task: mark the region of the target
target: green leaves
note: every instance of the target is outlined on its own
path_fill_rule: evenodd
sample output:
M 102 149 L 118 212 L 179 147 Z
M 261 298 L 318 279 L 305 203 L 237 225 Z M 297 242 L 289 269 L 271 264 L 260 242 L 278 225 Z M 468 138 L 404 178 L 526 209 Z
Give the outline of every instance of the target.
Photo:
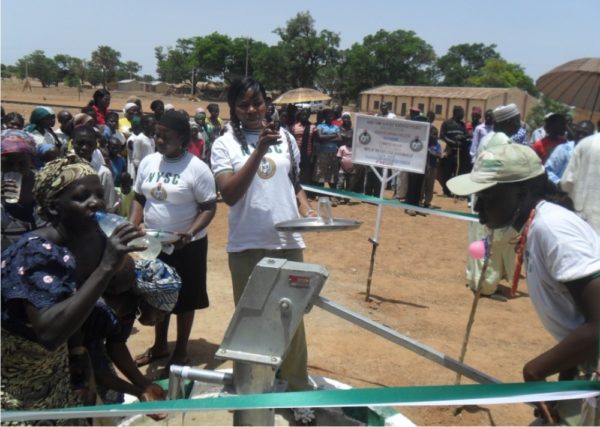
M 481 43 L 474 43 L 472 44 L 459 44 L 450 47 L 447 53 L 439 58 L 436 63 L 437 71 L 441 79 L 440 84 L 444 86 L 467 86 L 469 79 L 477 75 L 488 59 L 501 59 L 500 55 L 496 50 L 497 45 L 493 44 L 487 46 Z
M 353 100 L 357 99 L 360 92 L 371 87 L 384 84 L 411 85 L 425 85 L 434 83 L 434 67 L 436 56 L 432 47 L 412 31 L 398 30 L 391 32 L 382 29 L 376 33 L 365 37 L 362 43 L 356 43 L 344 53 L 344 59 L 341 66 L 344 84 L 343 93 L 349 99 Z
M 572 115 L 572 109 L 567 105 L 549 98 L 542 96 L 537 104 L 532 108 L 530 110 L 527 116 L 526 121 L 530 129 L 535 129 L 543 125 L 545 116 L 549 113 L 562 113 L 568 115 Z
M 539 93 L 532 79 L 525 74 L 524 70 L 520 65 L 508 62 L 503 59 L 492 58 L 487 60 L 484 66 L 473 76 L 467 80 L 467 85 L 482 87 L 519 87 L 535 97 Z
M 18 60 L 16 64 L 17 72 L 20 78 L 32 77 L 39 79 L 43 87 L 46 87 L 52 84 L 57 85 L 60 79 L 59 74 L 60 70 L 56 63 L 50 58 L 45 55 L 44 51 L 40 50 L 35 50 L 34 52 Z
M 103 87 L 106 87 L 107 82 L 114 80 L 115 74 L 120 63 L 121 53 L 108 46 L 99 46 L 96 50 L 92 52 L 91 59 L 92 66 L 98 69 L 102 76 L 102 81 Z

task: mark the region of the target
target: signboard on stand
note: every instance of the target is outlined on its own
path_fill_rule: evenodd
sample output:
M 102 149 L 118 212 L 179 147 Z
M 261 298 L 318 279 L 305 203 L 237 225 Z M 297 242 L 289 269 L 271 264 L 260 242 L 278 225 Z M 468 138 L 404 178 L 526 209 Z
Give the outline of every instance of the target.
M 361 114 L 357 114 L 355 120 L 352 154 L 353 163 L 418 173 L 424 174 L 426 165 L 430 124 L 426 122 L 421 122 L 401 119 L 380 117 Z

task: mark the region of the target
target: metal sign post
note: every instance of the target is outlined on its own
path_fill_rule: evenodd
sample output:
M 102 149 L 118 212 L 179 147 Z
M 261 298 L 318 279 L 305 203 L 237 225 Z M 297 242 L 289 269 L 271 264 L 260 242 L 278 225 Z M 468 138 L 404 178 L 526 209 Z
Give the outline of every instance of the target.
M 430 124 L 422 122 L 357 114 L 353 142 L 352 159 L 353 163 L 366 165 L 370 167 L 381 183 L 379 198 L 384 198 L 387 183 L 402 171 L 414 172 L 423 174 L 425 170 Z M 379 244 L 379 236 L 383 205 L 378 203 L 374 236 L 368 239 L 372 246 L 365 301 L 369 301 L 376 251 Z M 381 176 L 376 169 L 376 166 L 384 168 Z M 389 169 L 398 170 L 388 178 Z
M 370 301 L 370 292 L 374 267 L 376 251 L 379 244 L 379 235 L 381 224 L 381 220 L 383 208 L 383 204 L 378 204 L 375 227 L 373 237 L 369 238 L 369 241 L 372 245 L 372 251 L 371 253 L 369 270 L 367 282 L 365 301 Z M 394 172 L 388 179 L 388 174 L 389 170 L 386 168 L 382 169 L 384 174 L 380 175 L 375 167 L 370 166 L 373 172 L 381 182 L 381 187 L 379 197 L 383 198 L 387 183 L 399 174 L 399 172 Z

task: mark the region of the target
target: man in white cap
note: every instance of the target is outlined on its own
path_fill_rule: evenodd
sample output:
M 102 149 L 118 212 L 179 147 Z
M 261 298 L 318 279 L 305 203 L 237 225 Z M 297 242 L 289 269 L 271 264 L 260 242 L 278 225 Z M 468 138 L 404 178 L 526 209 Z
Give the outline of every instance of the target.
M 513 276 L 515 261 L 514 248 L 511 242 L 516 238 L 518 233 L 510 226 L 494 231 L 493 239 L 490 243 L 492 250 L 492 258 L 489 260 L 484 279 L 479 283 L 483 265 L 483 261 L 469 257 L 467 261 L 465 274 L 468 286 L 475 292 L 480 285 L 481 296 L 487 296 L 498 301 L 507 301 L 507 297 L 498 290 L 499 282 L 504 279 L 509 280 Z M 513 136 L 518 132 L 521 125 L 519 108 L 514 104 L 499 106 L 493 110 L 494 129 L 489 131 L 482 139 L 479 145 L 474 152 L 478 155 L 488 147 L 503 143 L 508 135 Z M 490 235 L 490 230 L 483 225 L 476 223 L 470 223 L 468 233 L 469 242 L 480 240 Z M 470 207 L 474 208 L 476 197 L 472 195 Z
M 489 131 L 481 140 L 476 150 L 471 150 L 476 154 L 475 158 L 484 150 L 486 149 L 488 143 L 496 132 L 501 132 L 511 137 L 517 135 L 521 127 L 521 117 L 519 108 L 513 103 L 507 105 L 503 105 L 496 108 L 492 111 L 494 124 L 493 130 Z
M 481 223 L 494 230 L 509 226 L 521 232 L 517 252 L 519 258 L 513 284 L 513 293 L 518 283 L 520 266 L 519 261 L 523 261 L 527 272 L 527 285 L 531 300 L 544 326 L 556 340 L 557 344 L 525 364 L 523 374 L 525 381 L 543 381 L 551 375 L 559 374 L 559 380 L 573 379 L 578 370 L 583 367 L 594 369 L 597 362 L 600 318 L 600 236 L 584 221 L 571 211 L 555 203 L 562 201 L 557 197 L 554 186 L 549 185 L 546 173 L 540 159 L 530 147 L 514 143 L 504 135 L 504 141 L 497 141 L 479 155 L 470 174 L 461 175 L 450 180 L 447 185 L 453 193 L 463 196 L 477 194 L 476 210 Z M 548 421 L 558 422 L 557 415 L 553 409 L 542 403 L 540 406 Z

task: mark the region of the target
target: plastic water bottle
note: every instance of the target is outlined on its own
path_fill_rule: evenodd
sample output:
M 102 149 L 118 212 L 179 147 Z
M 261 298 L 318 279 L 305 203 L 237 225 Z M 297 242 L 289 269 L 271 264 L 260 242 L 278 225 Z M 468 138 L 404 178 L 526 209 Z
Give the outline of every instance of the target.
M 154 237 L 146 235 L 133 240 L 128 243 L 128 246 L 136 246 L 145 247 L 145 250 L 141 251 L 132 252 L 131 255 L 138 258 L 151 260 L 156 258 L 160 253 L 162 249 L 162 243 Z M 123 223 L 128 223 L 127 219 L 118 215 L 104 212 L 96 212 L 95 215 L 100 227 L 107 237 L 111 236 L 117 226 Z

